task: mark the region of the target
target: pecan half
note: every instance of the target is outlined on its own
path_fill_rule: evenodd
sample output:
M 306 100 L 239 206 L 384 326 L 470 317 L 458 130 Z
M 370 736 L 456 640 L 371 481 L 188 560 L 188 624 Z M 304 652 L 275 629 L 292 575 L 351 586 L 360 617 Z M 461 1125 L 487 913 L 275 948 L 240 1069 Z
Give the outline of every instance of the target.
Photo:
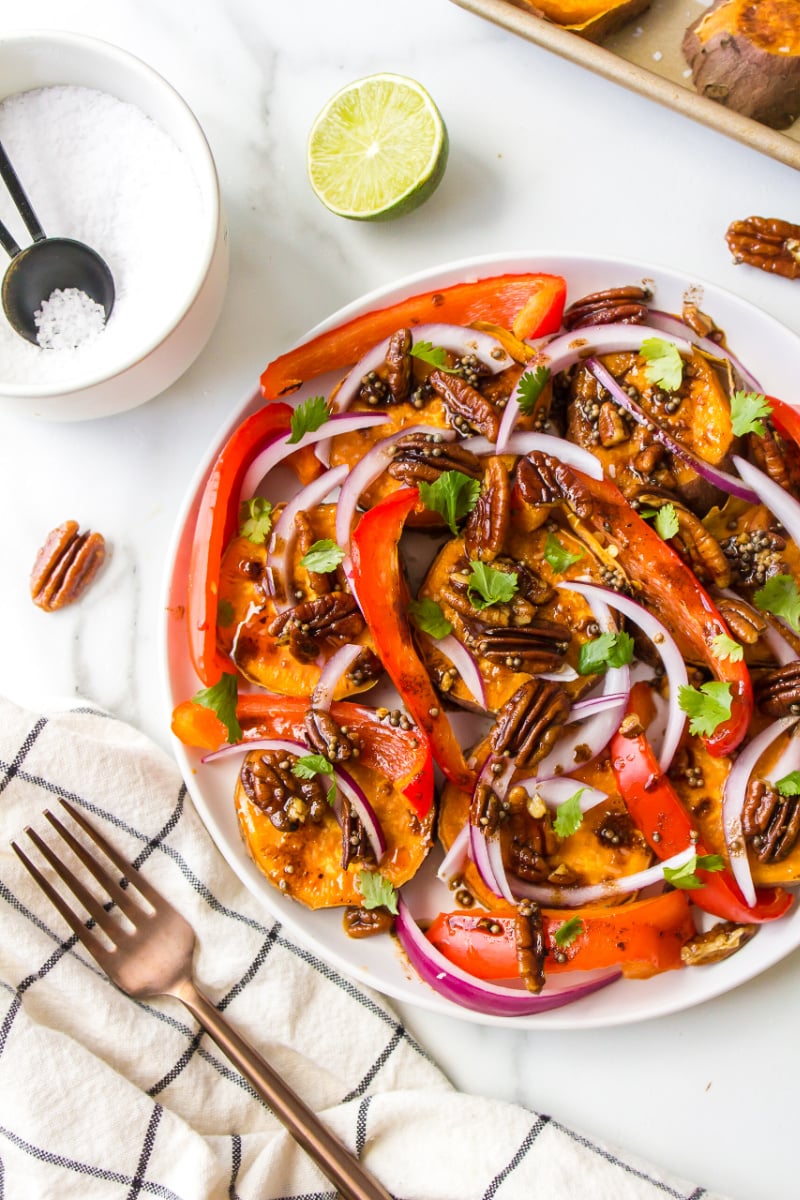
M 576 328 L 612 323 L 644 323 L 648 316 L 647 302 L 653 294 L 648 290 L 638 286 L 625 286 L 590 294 L 576 301 L 566 309 L 563 318 L 564 328 L 570 331 Z
M 30 579 L 30 593 L 34 603 L 46 611 L 55 611 L 75 602 L 81 597 L 103 564 L 106 554 L 105 541 L 101 534 L 94 532 L 79 533 L 78 522 L 69 520 L 51 531 L 36 556 Z
M 500 415 L 497 409 L 474 387 L 461 376 L 443 371 L 436 368 L 429 374 L 428 381 L 438 396 L 442 399 L 455 428 L 462 432 L 475 431 L 485 436 L 492 442 L 496 441 L 500 423 Z
M 721 596 L 716 598 L 717 607 L 735 639 L 745 645 L 755 645 L 767 628 L 767 623 L 758 611 L 739 597 L 727 596 Z
M 343 798 L 341 807 L 342 819 L 342 869 L 346 871 L 352 860 L 375 862 L 375 856 L 364 826 L 357 812 L 349 802 Z
M 389 475 L 409 486 L 413 486 L 420 481 L 433 482 L 445 471 L 456 470 L 476 480 L 482 477 L 483 469 L 477 456 L 457 445 L 426 434 L 408 434 L 397 443 L 393 459 L 388 468 Z
M 358 751 L 357 744 L 351 738 L 348 731 L 341 728 L 328 711 L 312 707 L 306 713 L 304 720 L 306 741 L 313 752 L 323 755 L 331 762 L 341 762 L 357 756 Z
M 295 516 L 294 522 L 296 533 L 296 553 L 298 558 L 302 558 L 312 546 L 316 539 L 308 514 L 304 511 L 300 511 Z M 323 573 L 308 571 L 309 585 L 318 596 L 330 592 L 335 585 L 336 579 L 336 573 Z
M 402 328 L 390 336 L 385 359 L 386 367 L 386 382 L 394 402 L 399 403 L 405 401 L 410 394 L 413 372 L 411 355 L 412 337 L 410 332 L 407 328 Z
M 319 823 L 329 808 L 324 790 L 317 776 L 302 780 L 291 772 L 298 756 L 275 749 L 248 753 L 240 772 L 240 780 L 244 791 L 253 804 L 268 815 L 273 825 L 282 832 L 293 832 L 306 822 Z
M 314 661 L 319 653 L 320 643 L 337 644 L 343 641 L 354 640 L 363 631 L 364 622 L 355 600 L 351 594 L 337 590 L 302 602 L 281 614 L 270 623 L 267 631 L 270 636 L 288 639 L 290 651 L 298 661 Z
M 514 757 L 519 767 L 528 767 L 543 758 L 555 742 L 569 714 L 570 700 L 560 685 L 552 680 L 531 679 L 525 682 L 498 712 L 495 724 L 490 735 L 490 743 L 495 755 L 509 754 Z
M 542 990 L 545 982 L 544 962 L 545 958 L 545 941 L 542 915 L 539 906 L 524 899 L 519 903 L 515 920 L 515 933 L 517 964 L 520 976 L 529 992 L 538 993 Z
M 464 531 L 465 548 L 470 559 L 478 559 L 485 562 L 491 562 L 501 553 L 510 527 L 511 507 L 511 489 L 508 473 L 502 458 L 493 456 L 487 460 L 482 489 L 477 502 L 467 520 Z
M 681 959 L 686 966 L 696 966 L 719 962 L 731 956 L 752 939 L 758 929 L 757 924 L 746 924 L 740 925 L 729 922 L 721 922 L 704 932 L 698 932 L 681 947 Z
M 550 455 L 534 450 L 518 462 L 516 472 L 518 491 L 524 502 L 534 505 L 564 503 L 581 519 L 587 519 L 592 513 L 592 503 L 590 494 L 579 482 L 571 469 Z
M 757 858 L 763 863 L 778 862 L 786 858 L 794 847 L 800 834 L 800 796 L 783 796 L 774 785 L 764 779 L 752 778 L 749 783 L 742 813 L 742 830 Z
M 471 824 L 482 829 L 487 834 L 495 834 L 503 817 L 504 808 L 497 794 L 487 782 L 479 781 L 475 788 L 471 802 L 469 819 Z
M 533 674 L 558 668 L 569 644 L 570 632 L 556 622 L 535 618 L 530 625 L 512 629 L 497 627 L 483 630 L 475 638 L 475 648 L 480 656 L 490 661 L 504 665 L 515 671 L 526 671 Z
M 732 222 L 726 232 L 726 242 L 736 264 L 742 263 L 792 279 L 800 277 L 800 226 L 781 219 L 752 216 Z
M 800 660 L 793 660 L 786 664 L 775 668 L 765 673 L 753 688 L 757 705 L 762 712 L 775 718 L 800 714 Z
M 387 932 L 393 927 L 393 915 L 384 907 L 368 909 L 358 906 L 348 906 L 344 911 L 343 924 L 345 931 L 349 937 L 356 939 L 364 938 Z
M 731 578 L 731 565 L 721 545 L 694 513 L 671 494 L 665 495 L 655 490 L 644 489 L 636 493 L 636 500 L 638 504 L 659 508 L 669 502 L 677 519 L 678 531 L 670 540 L 673 547 L 690 566 L 701 581 L 713 583 L 717 588 L 727 588 Z

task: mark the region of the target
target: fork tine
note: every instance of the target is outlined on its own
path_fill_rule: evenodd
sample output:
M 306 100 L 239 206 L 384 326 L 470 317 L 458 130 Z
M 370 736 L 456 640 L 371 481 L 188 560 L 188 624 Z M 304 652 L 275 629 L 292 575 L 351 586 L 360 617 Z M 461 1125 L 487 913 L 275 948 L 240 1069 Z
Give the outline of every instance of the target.
M 99 928 L 116 943 L 121 932 L 119 924 L 88 890 L 82 882 L 39 835 L 34 828 L 26 827 L 25 832 L 62 881 L 95 921 Z
M 27 856 L 18 844 L 12 841 L 11 845 L 15 853 L 37 884 L 54 906 L 79 940 L 104 969 L 107 953 L 105 949 L 87 927 L 85 923 L 64 900 L 60 894 Z
M 60 798 L 59 803 L 104 853 L 119 871 L 153 907 L 166 910 L 171 907 L 161 894 L 151 886 L 142 874 L 114 848 L 91 822 L 70 802 Z
M 44 810 L 44 815 L 56 831 L 72 850 L 76 856 L 105 890 L 120 909 L 134 924 L 143 915 L 141 906 L 135 902 L 130 893 L 123 889 L 112 875 L 100 864 L 96 858 L 62 823 L 50 810 Z M 126 867 L 126 874 L 131 869 Z

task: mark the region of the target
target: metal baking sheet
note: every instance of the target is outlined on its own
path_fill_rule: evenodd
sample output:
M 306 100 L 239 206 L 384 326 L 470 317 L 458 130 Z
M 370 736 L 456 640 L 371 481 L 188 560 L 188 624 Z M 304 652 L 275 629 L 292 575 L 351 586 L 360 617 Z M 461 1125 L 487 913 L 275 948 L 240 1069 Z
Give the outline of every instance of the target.
M 800 169 L 800 120 L 786 131 L 779 132 L 728 109 L 721 104 L 696 93 L 681 49 L 684 30 L 705 10 L 696 0 L 654 0 L 649 8 L 618 31 L 596 44 L 539 16 L 509 0 L 452 0 L 459 6 L 629 89 L 652 99 L 796 169 Z

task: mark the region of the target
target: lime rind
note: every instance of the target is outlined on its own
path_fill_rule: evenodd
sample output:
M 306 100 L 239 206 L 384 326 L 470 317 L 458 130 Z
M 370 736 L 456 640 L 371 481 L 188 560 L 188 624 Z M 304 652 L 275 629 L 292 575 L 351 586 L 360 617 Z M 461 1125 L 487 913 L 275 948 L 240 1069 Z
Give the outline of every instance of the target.
M 355 81 L 334 96 L 318 116 L 308 138 L 308 176 L 315 194 L 334 214 L 353 219 L 378 220 L 394 218 L 417 207 L 433 193 L 444 174 L 449 148 L 446 126 L 430 95 L 417 83 L 403 76 L 380 74 Z

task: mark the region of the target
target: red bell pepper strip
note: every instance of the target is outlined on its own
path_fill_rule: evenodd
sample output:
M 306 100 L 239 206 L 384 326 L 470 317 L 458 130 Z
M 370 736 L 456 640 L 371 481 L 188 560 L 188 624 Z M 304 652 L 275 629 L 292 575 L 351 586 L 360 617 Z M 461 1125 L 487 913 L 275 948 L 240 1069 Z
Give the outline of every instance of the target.
M 461 748 L 423 664 L 416 652 L 407 614 L 407 600 L 400 564 L 398 545 L 406 519 L 419 504 L 419 493 L 417 488 L 401 488 L 360 517 L 352 539 L 353 589 L 362 612 L 371 630 L 378 656 L 417 725 L 429 737 L 434 758 L 450 781 L 463 790 L 472 791 L 476 774 L 466 765 Z
M 800 409 L 775 397 L 767 396 L 766 399 L 772 410 L 771 417 L 772 421 L 779 433 L 792 440 L 800 447 Z
M 588 493 L 586 522 L 596 530 L 604 544 L 616 547 L 620 564 L 630 578 L 641 585 L 647 607 L 707 665 L 718 680 L 731 684 L 731 715 L 704 739 L 708 752 L 717 757 L 732 753 L 747 734 L 754 705 L 751 679 L 745 662 L 719 657 L 713 646 L 715 636 L 730 633 L 716 605 L 692 571 L 677 554 L 631 506 L 616 485 L 607 480 L 596 481 L 576 469 L 570 472 L 576 478 L 576 491 Z
M 550 975 L 577 970 L 590 970 L 621 966 L 624 975 L 630 978 L 645 978 L 657 973 L 682 967 L 681 948 L 696 932 L 687 894 L 676 890 L 652 898 L 612 907 L 588 907 L 565 910 L 541 910 L 546 951 L 545 974 Z M 426 936 L 450 961 L 476 977 L 487 980 L 512 979 L 518 974 L 516 942 L 516 918 L 507 914 L 469 912 L 461 911 L 438 914 L 426 931 Z M 581 922 L 579 932 L 567 945 L 559 946 L 553 938 L 558 929 L 574 918 Z
M 611 762 L 619 792 L 633 820 L 658 858 L 664 860 L 686 849 L 696 836 L 696 831 L 677 793 L 668 779 L 662 772 L 645 732 L 630 737 L 617 732 L 610 744 Z M 769 922 L 783 916 L 793 902 L 793 897 L 782 888 L 757 890 L 755 906 L 749 908 L 729 869 L 711 872 L 700 869 L 696 873 L 704 885 L 690 892 L 692 902 L 705 911 L 723 919 L 741 924 Z M 698 839 L 694 844 L 699 858 L 709 852 Z M 637 712 L 636 693 L 634 689 L 629 710 L 632 714 Z
M 416 729 L 404 730 L 381 721 L 374 709 L 348 701 L 337 701 L 331 705 L 331 716 L 340 726 L 345 726 L 354 733 L 360 747 L 359 762 L 379 772 L 392 781 L 407 798 L 419 817 L 424 817 L 430 809 L 433 799 L 433 765 L 429 743 Z M 306 698 L 275 696 L 262 693 L 240 695 L 237 707 L 237 715 L 242 726 L 244 742 L 263 737 L 283 738 L 304 741 L 305 717 L 310 705 Z
M 262 393 L 267 400 L 277 399 L 294 391 L 305 382 L 331 370 L 348 368 L 374 346 L 400 328 L 434 322 L 467 325 L 480 321 L 511 328 L 518 315 L 525 333 L 515 331 L 519 337 L 537 337 L 556 332 L 560 326 L 566 294 L 566 284 L 562 277 L 538 273 L 499 276 L 458 284 L 413 296 L 386 307 L 358 316 L 336 328 L 325 332 L 280 356 L 268 365 L 261 376 Z
M 186 613 L 190 657 L 197 675 L 207 687 L 216 684 L 224 672 L 235 672 L 235 667 L 217 647 L 217 614 L 219 594 L 219 574 L 223 551 L 238 527 L 238 506 L 240 486 L 249 463 L 269 438 L 289 432 L 292 408 L 283 403 L 265 406 L 244 420 L 232 434 L 218 456 L 205 485 L 199 504 L 190 559 Z

